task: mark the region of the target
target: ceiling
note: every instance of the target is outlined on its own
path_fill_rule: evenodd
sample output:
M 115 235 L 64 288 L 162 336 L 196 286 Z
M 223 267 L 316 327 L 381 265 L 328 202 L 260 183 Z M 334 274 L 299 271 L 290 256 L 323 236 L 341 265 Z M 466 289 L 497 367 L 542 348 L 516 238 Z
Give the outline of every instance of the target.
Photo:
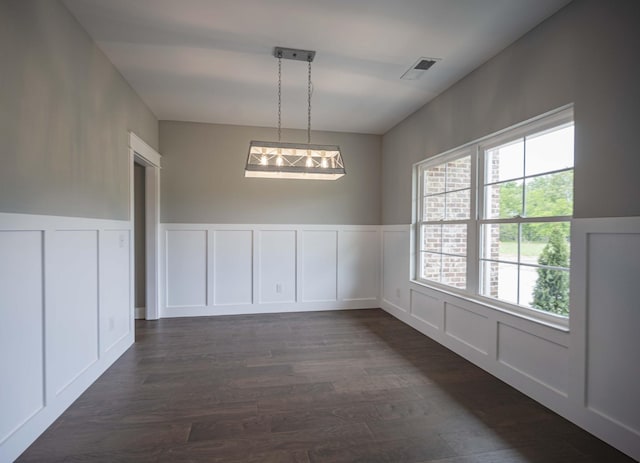
M 569 2 L 564 0 L 104 0 L 64 0 L 65 4 L 159 119 L 273 127 L 277 125 L 277 61 L 273 56 L 274 46 L 308 49 L 317 51 L 313 66 L 312 128 L 319 130 L 382 134 Z M 282 127 L 306 128 L 307 67 L 305 62 L 283 60 Z M 400 80 L 401 75 L 421 57 L 441 59 L 418 80 Z

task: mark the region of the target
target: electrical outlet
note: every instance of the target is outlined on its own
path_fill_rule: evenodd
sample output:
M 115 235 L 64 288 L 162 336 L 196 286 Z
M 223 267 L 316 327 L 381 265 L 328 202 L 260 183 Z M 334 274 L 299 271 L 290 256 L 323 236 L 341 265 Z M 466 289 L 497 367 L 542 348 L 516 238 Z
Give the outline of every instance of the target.
M 281 292 L 282 294 L 282 284 L 278 283 L 276 285 L 276 293 L 280 294 Z
M 400 288 L 396 288 L 396 297 L 399 298 L 401 297 L 401 292 Z
M 119 246 L 120 248 L 124 248 L 125 246 L 126 238 L 124 233 L 121 233 L 119 236 Z

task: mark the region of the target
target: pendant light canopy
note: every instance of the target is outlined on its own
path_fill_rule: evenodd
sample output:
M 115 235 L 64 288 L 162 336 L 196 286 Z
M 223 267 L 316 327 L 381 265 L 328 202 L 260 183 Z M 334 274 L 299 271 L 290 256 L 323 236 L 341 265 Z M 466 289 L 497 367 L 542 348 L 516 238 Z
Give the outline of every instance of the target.
M 315 51 L 293 49 L 276 47 L 273 54 L 278 60 L 278 142 L 271 142 L 251 141 L 245 169 L 245 177 L 321 180 L 336 180 L 346 174 L 339 146 L 335 145 L 317 145 L 311 144 L 311 64 L 315 55 Z M 286 143 L 281 141 L 281 59 L 289 59 L 308 62 L 308 106 L 307 143 Z

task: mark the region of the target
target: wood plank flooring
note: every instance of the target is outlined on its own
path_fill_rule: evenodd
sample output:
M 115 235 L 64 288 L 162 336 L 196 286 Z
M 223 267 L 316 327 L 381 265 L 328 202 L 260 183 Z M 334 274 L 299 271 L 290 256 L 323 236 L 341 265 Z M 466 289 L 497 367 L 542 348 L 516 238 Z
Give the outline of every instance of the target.
M 272 462 L 285 463 L 344 462 L 418 462 L 457 463 L 480 462 L 570 462 L 574 463 L 625 462 L 632 460 L 377 308 L 370 310 L 175 319 L 136 322 L 136 343 L 100 378 L 20 457 L 19 462 Z

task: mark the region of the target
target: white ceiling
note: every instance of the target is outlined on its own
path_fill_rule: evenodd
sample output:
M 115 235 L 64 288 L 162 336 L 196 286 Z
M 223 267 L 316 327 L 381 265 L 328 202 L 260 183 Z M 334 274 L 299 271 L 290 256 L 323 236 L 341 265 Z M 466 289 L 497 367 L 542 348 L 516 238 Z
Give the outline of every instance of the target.
M 312 129 L 382 134 L 569 2 L 565 0 L 63 0 L 66 5 L 159 119 L 274 127 L 276 123 L 277 60 L 272 55 L 274 46 L 317 50 L 312 70 L 314 89 L 312 104 Z M 283 127 L 306 128 L 306 62 L 283 60 Z M 417 81 L 400 80 L 400 76 L 421 56 L 442 59 Z

